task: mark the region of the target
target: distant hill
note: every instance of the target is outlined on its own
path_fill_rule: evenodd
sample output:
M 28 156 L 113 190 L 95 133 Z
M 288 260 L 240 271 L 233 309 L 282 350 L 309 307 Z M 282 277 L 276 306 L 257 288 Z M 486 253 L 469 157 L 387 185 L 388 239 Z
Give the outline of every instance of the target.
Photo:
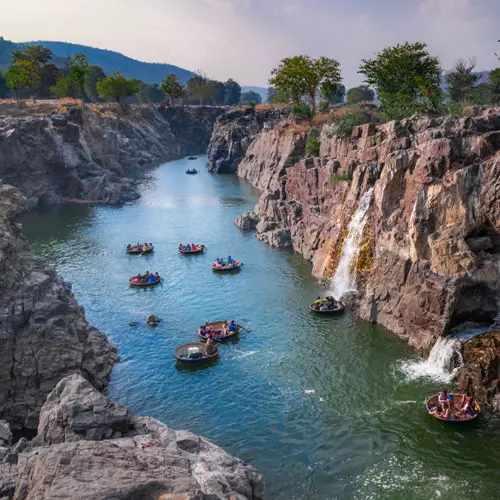
M 261 95 L 263 103 L 264 102 L 266 102 L 267 98 L 267 87 L 247 86 L 242 86 L 242 92 L 246 92 L 253 91 Z

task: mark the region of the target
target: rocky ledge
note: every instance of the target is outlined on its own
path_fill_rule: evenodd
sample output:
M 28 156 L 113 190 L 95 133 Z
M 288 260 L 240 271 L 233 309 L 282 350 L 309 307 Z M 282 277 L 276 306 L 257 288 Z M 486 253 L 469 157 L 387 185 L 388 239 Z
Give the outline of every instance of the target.
M 119 359 L 116 350 L 103 333 L 88 324 L 83 308 L 75 301 L 70 284 L 63 281 L 52 268 L 48 267 L 30 249 L 19 226 L 13 222 L 14 217 L 23 211 L 24 198 L 17 189 L 0 183 L 0 303 L 0 419 L 7 419 L 14 429 L 37 429 L 39 411 L 47 396 L 61 379 L 70 373 L 80 373 L 100 389 L 106 388 L 114 364 Z
M 208 148 L 208 160 L 207 167 L 211 173 L 233 173 L 237 171 L 239 164 L 242 160 L 250 143 L 264 130 L 269 129 L 289 117 L 290 113 L 290 108 L 265 109 L 257 111 L 250 107 L 243 110 L 232 110 L 220 116 L 217 121 Z
M 161 105 L 131 105 L 124 108 L 108 104 L 83 106 L 56 102 L 31 105 L 22 116 L 16 116 L 16 110 L 9 108 L 10 116 L 2 112 L 2 106 L 8 105 L 0 102 L 0 179 L 4 182 L 16 186 L 27 199 L 26 208 L 32 208 L 41 203 L 57 203 L 69 201 L 115 204 L 136 199 L 138 195 L 136 177 L 144 172 L 145 168 L 166 161 L 205 151 L 211 136 L 214 123 L 224 109 L 215 107 L 168 107 Z
M 10 500 L 62 498 L 84 500 L 107 500 L 111 498 L 153 500 L 260 500 L 264 498 L 264 486 L 261 474 L 251 466 L 229 455 L 225 451 L 203 438 L 186 431 L 176 431 L 149 417 L 133 417 L 128 409 L 104 397 L 85 379 L 75 374 L 62 379 L 49 396 L 41 411 L 37 437 L 24 449 L 11 457 L 17 466 L 7 463 L 0 467 L 0 495 Z

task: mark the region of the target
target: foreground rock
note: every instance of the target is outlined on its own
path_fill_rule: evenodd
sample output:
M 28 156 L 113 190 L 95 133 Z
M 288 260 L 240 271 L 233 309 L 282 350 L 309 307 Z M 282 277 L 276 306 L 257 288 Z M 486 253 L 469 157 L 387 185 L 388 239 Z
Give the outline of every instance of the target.
M 138 195 L 136 181 L 130 179 L 145 171 L 145 167 L 206 150 L 215 120 L 225 110 L 212 107 L 167 107 L 160 105 L 136 105 L 120 108 L 115 105 L 91 105 L 81 106 L 58 104 L 49 104 L 32 105 L 27 116 L 1 116 L 2 107 L 8 105 L 0 103 L 0 179 L 17 187 L 27 199 L 27 208 L 35 207 L 40 203 L 57 203 L 65 201 L 83 201 L 96 203 L 115 204 L 135 199 Z
M 234 222 L 237 227 L 243 231 L 255 230 L 258 224 L 259 220 L 259 215 L 254 212 L 248 212 L 239 216 Z
M 363 199 L 368 203 L 366 213 L 355 227 L 362 229 L 362 237 L 349 268 L 358 291 L 353 304 L 361 318 L 381 324 L 407 339 L 412 346 L 427 354 L 438 337 L 467 321 L 483 325 L 492 324 L 500 308 L 500 110 L 491 109 L 472 117 L 424 117 L 378 125 L 373 123 L 355 127 L 349 137 L 337 137 L 335 124 L 322 126 L 320 156 L 312 158 L 305 153 L 305 145 L 310 133 L 317 133 L 304 124 L 284 122 L 270 130 L 265 130 L 252 142 L 238 168 L 238 173 L 263 191 L 258 206 L 257 237 L 276 246 L 291 246 L 314 263 L 314 275 L 328 279 L 334 276 L 339 264 L 351 222 Z
M 99 330 L 90 326 L 86 320 L 83 308 L 79 306 L 72 294 L 71 286 L 60 278 L 52 268 L 46 266 L 41 259 L 32 253 L 20 229 L 12 220 L 23 210 L 24 199 L 16 188 L 0 183 L 0 297 L 0 418 L 8 421 L 14 429 L 26 428 L 33 429 L 37 428 L 39 411 L 47 396 L 61 379 L 71 373 L 80 373 L 100 389 L 106 388 L 114 364 L 118 359 L 115 348 Z
M 208 160 L 207 167 L 211 173 L 235 173 L 251 142 L 259 135 L 262 130 L 271 128 L 285 119 L 290 115 L 290 108 L 274 109 L 269 109 L 261 111 L 256 111 L 249 107 L 244 110 L 236 110 L 230 111 L 220 116 L 217 121 L 208 148 Z
M 262 499 L 264 495 L 262 476 L 256 469 L 233 457 L 203 438 L 186 431 L 176 431 L 149 417 L 132 418 L 127 409 L 102 396 L 82 376 L 74 375 L 62 380 L 50 395 L 41 412 L 39 434 L 30 448 L 19 455 L 18 466 L 6 480 L 6 485 L 12 485 L 12 474 L 16 485 L 7 494 L 15 500 L 28 499 L 74 499 L 103 500 L 112 498 L 190 500 Z M 115 434 L 113 439 L 108 439 L 107 430 Z

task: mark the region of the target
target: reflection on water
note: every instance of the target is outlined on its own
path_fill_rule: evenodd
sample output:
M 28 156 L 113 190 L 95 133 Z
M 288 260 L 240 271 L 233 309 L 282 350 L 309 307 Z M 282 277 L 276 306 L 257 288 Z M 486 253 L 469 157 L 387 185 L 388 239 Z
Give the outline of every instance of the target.
M 73 285 L 78 300 L 85 306 L 89 320 L 106 333 L 119 348 L 121 362 L 115 368 L 108 394 L 133 409 L 135 414 L 149 414 L 176 428 L 185 428 L 204 435 L 264 471 L 270 500 L 351 498 L 416 499 L 440 498 L 445 499 L 496 498 L 500 459 L 500 438 L 496 421 L 486 417 L 475 426 L 448 427 L 425 415 L 424 398 L 440 388 L 434 381 L 406 379 L 401 363 L 417 359 L 404 342 L 380 328 L 357 321 L 347 312 L 343 317 L 321 318 L 307 311 L 309 302 L 321 292 L 311 275 L 311 265 L 292 252 L 273 249 L 256 240 L 252 234 L 239 232 L 232 222 L 240 213 L 253 209 L 258 193 L 235 176 L 216 176 L 206 173 L 203 156 L 196 162 L 183 160 L 167 164 L 154 172 L 154 181 L 144 186 L 142 199 L 136 204 L 120 208 L 75 206 L 40 214 L 28 214 L 23 220 L 30 241 Z M 252 331 L 241 335 L 239 341 L 222 346 L 219 363 L 202 370 L 178 370 L 172 352 L 177 345 L 196 340 L 196 329 L 202 322 L 222 318 L 235 319 Z M 158 271 L 166 278 L 163 286 L 148 290 L 129 289 L 127 278 L 144 270 Z M 209 268 L 215 258 L 230 255 L 246 264 L 238 275 L 219 275 Z M 153 241 L 156 253 L 142 257 L 126 256 L 125 245 L 139 241 Z M 207 245 L 207 254 L 187 258 L 177 253 L 178 244 L 192 241 Z M 164 319 L 155 329 L 147 327 L 143 318 L 151 311 Z M 189 176 L 184 173 L 188 166 L 202 170 L 199 175 Z M 131 320 L 140 324 L 130 328 Z

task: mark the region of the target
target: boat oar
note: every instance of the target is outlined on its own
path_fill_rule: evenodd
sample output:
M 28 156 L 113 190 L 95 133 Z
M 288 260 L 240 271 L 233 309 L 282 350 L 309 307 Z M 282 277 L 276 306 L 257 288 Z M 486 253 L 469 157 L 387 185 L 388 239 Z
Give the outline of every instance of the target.
M 240 328 L 244 330 L 248 333 L 251 333 L 251 330 L 246 329 L 243 325 L 239 325 Z

